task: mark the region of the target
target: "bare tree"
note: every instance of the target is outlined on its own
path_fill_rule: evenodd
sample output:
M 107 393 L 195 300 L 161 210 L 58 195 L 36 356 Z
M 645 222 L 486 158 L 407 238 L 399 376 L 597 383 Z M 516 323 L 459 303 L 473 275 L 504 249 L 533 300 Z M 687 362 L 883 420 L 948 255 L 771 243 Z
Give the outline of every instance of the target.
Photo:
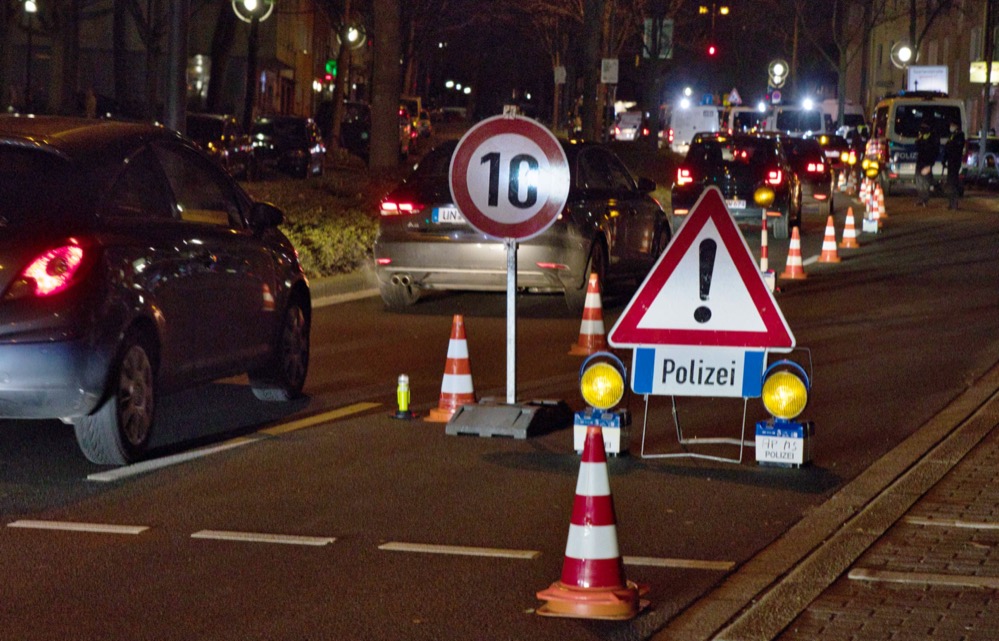
M 400 0 L 372 0 L 374 19 L 374 36 L 376 45 L 373 52 L 374 61 L 372 79 L 370 166 L 374 169 L 384 169 L 399 166 L 398 114 L 400 90 L 399 45 L 400 23 Z

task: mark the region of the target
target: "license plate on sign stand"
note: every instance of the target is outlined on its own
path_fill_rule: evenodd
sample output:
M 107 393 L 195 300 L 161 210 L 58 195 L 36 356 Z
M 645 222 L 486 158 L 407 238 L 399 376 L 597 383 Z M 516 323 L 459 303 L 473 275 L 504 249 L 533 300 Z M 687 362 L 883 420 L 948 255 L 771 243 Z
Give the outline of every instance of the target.
M 732 199 L 730 200 L 725 200 L 726 206 L 731 209 L 746 209 L 746 201 L 742 199 Z
M 442 207 L 438 208 L 434 208 L 432 212 L 432 222 L 439 224 L 463 224 L 467 222 L 457 207 Z

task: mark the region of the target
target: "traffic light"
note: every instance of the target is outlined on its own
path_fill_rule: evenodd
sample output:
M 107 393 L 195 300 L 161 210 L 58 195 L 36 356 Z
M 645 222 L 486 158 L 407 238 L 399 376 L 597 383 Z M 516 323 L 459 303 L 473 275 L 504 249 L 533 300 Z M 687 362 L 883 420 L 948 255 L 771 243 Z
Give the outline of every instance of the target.
M 338 66 L 338 61 L 335 59 L 328 59 L 325 64 L 325 70 L 328 77 L 328 82 L 337 76 Z
M 713 57 L 716 56 L 717 52 L 717 47 L 713 43 L 708 45 L 707 49 L 707 53 L 709 57 Z

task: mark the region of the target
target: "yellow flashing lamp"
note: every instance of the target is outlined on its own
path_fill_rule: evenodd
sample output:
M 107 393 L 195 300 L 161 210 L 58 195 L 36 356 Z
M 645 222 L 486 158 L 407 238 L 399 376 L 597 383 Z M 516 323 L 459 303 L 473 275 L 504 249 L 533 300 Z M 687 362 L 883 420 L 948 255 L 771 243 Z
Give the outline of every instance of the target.
M 764 186 L 756 189 L 753 196 L 754 202 L 758 205 L 765 208 L 770 206 L 774 201 L 775 197 L 775 193 L 772 188 Z
M 776 418 L 782 420 L 790 420 L 799 416 L 804 410 L 807 404 L 810 390 L 810 381 L 803 368 L 793 361 L 783 360 L 775 363 L 768 368 L 765 373 L 761 397 L 765 408 Z
M 615 356 L 607 352 L 599 352 L 588 357 L 581 366 L 580 375 L 580 390 L 584 400 L 590 406 L 600 410 L 607 410 L 616 406 L 623 398 L 625 391 L 625 369 L 622 362 Z

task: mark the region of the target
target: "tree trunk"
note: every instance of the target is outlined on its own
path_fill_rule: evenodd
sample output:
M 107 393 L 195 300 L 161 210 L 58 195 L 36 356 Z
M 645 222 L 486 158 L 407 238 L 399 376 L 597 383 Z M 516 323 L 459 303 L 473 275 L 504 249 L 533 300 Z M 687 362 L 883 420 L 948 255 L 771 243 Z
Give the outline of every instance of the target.
M 600 53 L 601 21 L 604 0 L 586 0 L 584 12 L 583 108 L 582 121 L 584 136 L 589 140 L 599 140 L 597 109 L 597 95 L 599 83 L 600 63 L 599 57 Z
M 237 19 L 230 3 L 221 3 L 215 29 L 213 33 L 210 52 L 210 71 L 209 82 L 206 99 L 206 111 L 213 113 L 219 113 L 236 110 L 230 105 L 223 105 L 223 98 L 225 94 L 226 77 L 232 48 L 234 43 Z
M 113 8 L 112 37 L 113 72 L 114 95 L 118 107 L 117 112 L 121 114 L 126 100 L 132 95 L 128 82 L 129 56 L 127 44 L 127 33 L 129 14 L 125 0 L 115 0 Z
M 400 90 L 399 48 L 400 30 L 400 9 L 399 0 L 373 0 L 375 45 L 373 59 L 371 115 L 370 168 L 375 169 L 385 169 L 398 166 L 400 153 L 399 127 L 398 114 Z

